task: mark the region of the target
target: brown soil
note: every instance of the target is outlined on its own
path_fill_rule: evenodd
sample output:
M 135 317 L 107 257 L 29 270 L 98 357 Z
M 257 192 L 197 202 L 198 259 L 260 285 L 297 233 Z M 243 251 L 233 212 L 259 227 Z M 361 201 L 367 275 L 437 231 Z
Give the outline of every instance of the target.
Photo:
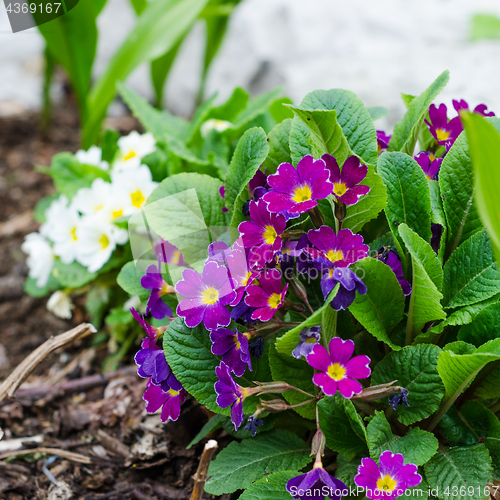
M 158 416 L 148 416 L 144 411 L 142 396 L 144 381 L 138 378 L 129 360 L 111 380 L 77 392 L 48 390 L 56 384 L 85 382 L 90 375 L 99 373 L 104 352 L 83 342 L 64 351 L 53 354 L 41 364 L 23 387 L 24 398 L 0 402 L 0 427 L 6 434 L 0 442 L 0 498 L 13 499 L 139 499 L 189 499 L 194 475 L 202 448 L 202 443 L 186 451 L 185 447 L 207 420 L 206 412 L 192 400 L 187 400 L 178 422 L 162 425 Z M 39 126 L 38 115 L 0 119 L 0 381 L 31 352 L 52 335 L 65 331 L 85 320 L 85 313 L 78 307 L 71 321 L 63 321 L 53 316 L 45 307 L 46 299 L 36 299 L 23 294 L 23 283 L 27 273 L 24 256 L 20 249 L 24 236 L 38 227 L 31 215 L 38 200 L 54 190 L 50 178 L 34 170 L 35 164 L 49 165 L 52 156 L 61 151 L 75 151 L 79 145 L 78 122 L 74 110 L 63 109 L 56 112 L 50 129 L 42 133 Z M 36 447 L 55 448 L 83 455 L 87 464 L 49 452 L 39 452 L 21 456 L 11 455 L 7 460 L 1 446 L 12 444 L 12 438 L 30 438 L 21 445 L 23 450 Z M 126 134 L 138 125 L 132 118 L 126 117 L 111 124 Z M 30 395 L 30 388 L 42 388 L 43 396 Z

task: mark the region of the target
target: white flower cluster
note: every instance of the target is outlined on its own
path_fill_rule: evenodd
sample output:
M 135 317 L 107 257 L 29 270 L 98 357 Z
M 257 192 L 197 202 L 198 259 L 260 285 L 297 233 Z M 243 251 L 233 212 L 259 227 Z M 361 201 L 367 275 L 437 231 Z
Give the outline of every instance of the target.
M 30 277 L 35 279 L 37 287 L 44 287 L 48 282 L 56 256 L 66 265 L 76 261 L 86 267 L 89 272 L 99 271 L 109 259 L 116 246 L 126 243 L 128 239 L 128 232 L 114 224 L 124 220 L 142 206 L 158 183 L 154 182 L 149 167 L 140 163 L 141 159 L 155 150 L 156 142 L 153 136 L 148 133 L 141 135 L 135 131 L 118 140 L 119 153 L 111 165 L 102 160 L 102 150 L 94 145 L 87 151 L 79 150 L 75 156 L 83 164 L 95 166 L 110 172 L 111 183 L 97 177 L 89 188 L 80 188 L 70 201 L 66 195 L 62 195 L 51 203 L 45 214 L 46 221 L 42 224 L 38 232 L 27 234 L 21 249 L 28 255 L 27 262 Z

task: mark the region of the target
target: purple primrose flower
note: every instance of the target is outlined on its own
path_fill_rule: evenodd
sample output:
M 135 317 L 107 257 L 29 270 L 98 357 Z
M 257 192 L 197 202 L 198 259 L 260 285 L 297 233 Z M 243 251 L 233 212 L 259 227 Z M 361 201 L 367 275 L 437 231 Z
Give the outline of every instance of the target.
M 222 362 L 230 368 L 235 375 L 239 377 L 243 375 L 247 366 L 252 372 L 251 359 L 249 349 L 248 337 L 245 333 L 235 332 L 225 328 L 210 331 L 210 340 L 213 342 L 211 350 L 214 355 L 222 355 Z
M 463 130 L 463 128 L 459 117 L 456 117 L 449 121 L 447 117 L 447 108 L 445 104 L 441 104 L 439 108 L 432 104 L 429 109 L 429 116 L 430 120 L 425 120 L 425 122 L 428 126 L 431 133 L 436 140 L 441 145 L 446 145 L 446 143 L 453 143 Z
M 322 270 L 326 269 L 321 280 L 321 287 L 325 300 L 338 282 L 341 284 L 336 295 L 330 303 L 330 305 L 335 311 L 346 310 L 352 304 L 356 296 L 356 292 L 362 295 L 366 295 L 367 287 L 354 271 L 346 267 L 335 267 L 330 263 L 325 261 L 319 265 L 322 265 Z
M 267 205 L 262 199 L 257 202 L 250 202 L 250 213 L 251 221 L 247 221 L 240 223 L 238 229 L 241 235 L 242 241 L 245 248 L 252 248 L 252 254 L 250 258 L 252 264 L 251 267 L 257 266 L 261 267 L 267 262 L 272 261 L 276 252 L 280 250 L 282 246 L 282 240 L 280 236 L 285 231 L 286 222 L 285 217 L 280 214 L 270 213 Z
M 300 332 L 299 337 L 300 340 L 297 345 L 292 354 L 296 359 L 300 359 L 302 356 L 306 357 L 312 350 L 315 345 L 319 342 L 320 338 L 320 334 L 321 326 L 314 326 L 309 328 L 305 328 Z
M 169 265 L 183 266 L 187 265 L 180 250 L 166 240 L 160 239 L 154 246 L 155 253 L 157 254 L 159 260 Z
M 435 253 L 438 253 L 441 243 L 441 238 L 444 231 L 444 227 L 442 225 L 435 223 L 431 223 L 431 246 Z
M 166 390 L 161 386 L 156 386 L 149 382 L 143 396 L 143 400 L 146 401 L 146 411 L 149 413 L 154 413 L 162 407 L 161 416 L 161 420 L 164 424 L 169 420 L 175 421 L 179 418 L 181 407 L 185 400 L 186 392 L 182 387 L 179 391 L 172 388 Z
M 442 158 L 436 158 L 433 153 L 421 152 L 415 157 L 416 161 L 420 166 L 424 172 L 428 181 L 433 180 L 437 180 L 441 164 L 443 160 Z
M 214 262 L 207 262 L 204 267 L 202 275 L 191 269 L 183 269 L 182 278 L 175 286 L 177 293 L 185 297 L 177 307 L 177 315 L 184 318 L 186 326 L 192 328 L 203 322 L 206 329 L 211 330 L 224 326 L 228 326 L 231 320 L 230 314 L 226 306 L 234 301 L 236 294 L 232 288 L 226 268 Z
M 474 113 L 489 117 L 495 116 L 495 112 L 487 112 L 487 105 L 483 104 L 478 104 L 474 109 Z M 465 100 L 461 99 L 460 101 L 456 100 L 452 101 L 454 107 L 458 114 L 462 110 L 470 111 L 469 105 Z
M 368 499 L 377 500 L 382 497 L 385 498 L 395 498 L 405 494 L 406 489 L 417 486 L 421 483 L 422 478 L 418 473 L 417 465 L 409 464 L 404 465 L 404 458 L 402 454 L 394 454 L 387 450 L 380 455 L 378 467 L 374 460 L 370 458 L 362 458 L 361 464 L 358 468 L 358 472 L 354 479 L 355 484 L 360 487 L 365 489 L 365 494 Z
M 323 500 L 327 497 L 333 500 L 339 500 L 342 496 L 341 492 L 348 490 L 347 486 L 340 480 L 332 476 L 321 467 L 315 467 L 306 474 L 302 474 L 293 478 L 287 482 L 286 489 L 291 494 L 294 499 L 307 500 Z
M 260 286 L 254 285 L 250 285 L 247 289 L 247 295 L 244 300 L 247 305 L 256 308 L 251 317 L 253 319 L 260 319 L 262 322 L 269 321 L 283 304 L 288 287 L 288 282 L 282 290 L 281 288 L 281 275 L 277 269 L 271 269 L 262 272 L 259 278 L 259 282 Z
M 258 276 L 259 272 L 250 270 L 244 250 L 234 250 L 231 256 L 228 257 L 226 262 L 230 278 L 233 288 L 236 292 L 236 297 L 231 305 L 236 305 L 241 302 L 243 295 L 247 288 Z
M 330 340 L 328 353 L 325 347 L 320 344 L 315 345 L 312 351 L 307 357 L 308 364 L 320 372 L 313 375 L 313 382 L 322 389 L 326 396 L 333 396 L 339 390 L 342 396 L 348 399 L 352 398 L 356 394 L 360 394 L 363 389 L 361 385 L 356 379 L 363 379 L 369 377 L 371 373 L 369 366 L 370 358 L 364 355 L 356 356 L 351 359 L 355 346 L 354 342 L 350 340 L 345 341 L 338 337 L 336 337 Z
M 344 163 L 341 172 L 335 157 L 325 153 L 322 157 L 330 173 L 330 181 L 334 183 L 333 194 L 338 200 L 346 205 L 353 205 L 357 203 L 362 195 L 366 195 L 370 190 L 369 186 L 358 184 L 366 177 L 368 169 L 366 165 L 362 165 L 356 156 L 350 156 Z
M 378 130 L 376 131 L 377 139 L 378 151 L 378 155 L 387 150 L 389 146 L 389 142 L 391 138 L 391 135 L 387 135 L 384 131 Z
M 283 163 L 279 165 L 276 174 L 268 176 L 268 182 L 272 190 L 264 195 L 263 200 L 269 203 L 269 210 L 274 213 L 278 212 L 287 211 L 296 214 L 306 212 L 317 206 L 317 200 L 325 198 L 333 192 L 333 185 L 329 178 L 330 174 L 325 165 L 324 160 L 315 160 L 311 155 L 307 155 L 300 160 L 296 169 L 289 163 Z
M 215 384 L 215 391 L 217 395 L 216 403 L 222 408 L 226 408 L 231 406 L 231 419 L 237 431 L 243 420 L 243 400 L 250 395 L 251 391 L 246 388 L 242 387 L 235 383 L 232 377 L 230 368 L 222 361 L 221 364 L 215 369 L 218 380 Z
M 175 293 L 175 289 L 164 280 L 157 266 L 153 264 L 148 267 L 145 275 L 142 276 L 140 281 L 142 287 L 152 291 L 148 299 L 146 310 L 146 314 L 150 313 L 155 318 L 161 320 L 167 316 L 172 318 L 173 314 L 171 308 L 163 301 L 162 297 L 163 295 Z
M 316 230 L 309 230 L 307 235 L 310 242 L 320 253 L 308 247 L 306 251 L 314 258 L 325 258 L 337 267 L 346 267 L 359 260 L 366 257 L 369 249 L 368 245 L 363 244 L 363 238 L 360 234 L 355 234 L 349 229 L 341 229 L 337 235 L 335 233 L 333 229 L 327 226 L 322 226 Z
M 404 295 L 407 296 L 411 293 L 412 289 L 408 281 L 403 277 L 404 275 L 400 258 L 396 251 L 392 250 L 388 250 L 383 247 L 378 251 L 377 258 L 389 266 L 396 276 L 397 279 L 402 288 Z

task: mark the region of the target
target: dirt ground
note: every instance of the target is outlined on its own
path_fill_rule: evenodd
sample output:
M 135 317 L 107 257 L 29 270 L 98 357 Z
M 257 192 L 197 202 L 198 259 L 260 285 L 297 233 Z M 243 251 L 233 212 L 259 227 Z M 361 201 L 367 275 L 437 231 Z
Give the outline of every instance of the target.
M 53 354 L 42 363 L 19 391 L 16 399 L 0 402 L 0 426 L 6 434 L 0 442 L 0 498 L 35 500 L 39 499 L 62 500 L 71 498 L 90 500 L 136 499 L 140 500 L 189 499 L 203 442 L 189 450 L 184 449 L 208 418 L 207 412 L 192 400 L 187 401 L 178 422 L 162 425 L 158 415 L 146 415 L 142 398 L 145 382 L 138 378 L 131 359 L 122 365 L 118 371 L 105 377 L 100 372 L 103 350 L 91 348 L 86 340 L 68 349 Z M 68 330 L 85 320 L 84 311 L 77 309 L 71 322 L 60 320 L 46 310 L 46 299 L 35 299 L 23 293 L 23 282 L 27 274 L 24 256 L 20 249 L 24 236 L 38 227 L 33 218 L 33 210 L 38 200 L 53 191 L 50 178 L 34 170 L 35 164 L 49 165 L 51 157 L 58 152 L 78 150 L 79 140 L 76 113 L 70 109 L 61 109 L 55 113 L 51 127 L 44 134 L 40 129 L 38 116 L 33 114 L 17 118 L 0 119 L 0 382 L 30 353 L 52 335 Z M 134 119 L 126 117 L 111 123 L 124 134 L 138 126 Z M 224 441 L 228 439 L 223 433 L 216 436 Z M 36 450 L 32 448 L 50 448 L 55 450 Z

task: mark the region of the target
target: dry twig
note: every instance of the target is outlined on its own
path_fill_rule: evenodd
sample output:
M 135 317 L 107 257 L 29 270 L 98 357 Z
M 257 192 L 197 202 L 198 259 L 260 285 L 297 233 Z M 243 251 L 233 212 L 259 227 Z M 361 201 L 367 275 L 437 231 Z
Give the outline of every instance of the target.
M 96 332 L 95 326 L 87 323 L 84 323 L 68 331 L 56 336 L 51 337 L 36 349 L 20 363 L 0 386 L 0 402 L 7 397 L 13 397 L 16 390 L 42 360 L 51 353 L 61 347 L 63 347 L 79 339 L 86 337 L 91 334 Z
M 19 456 L 40 453 L 55 455 L 65 458 L 72 461 L 84 464 L 91 464 L 92 462 L 91 458 L 81 454 L 60 449 L 56 448 L 37 447 L 32 449 L 11 451 L 6 453 L 0 454 L 0 460 L 2 460 L 14 456 Z
M 208 470 L 212 457 L 218 446 L 217 441 L 213 440 L 209 440 L 205 446 L 201 457 L 199 466 L 196 473 L 194 477 L 195 482 L 192 494 L 189 500 L 201 500 L 204 490 L 205 483 L 207 480 L 207 476 Z

